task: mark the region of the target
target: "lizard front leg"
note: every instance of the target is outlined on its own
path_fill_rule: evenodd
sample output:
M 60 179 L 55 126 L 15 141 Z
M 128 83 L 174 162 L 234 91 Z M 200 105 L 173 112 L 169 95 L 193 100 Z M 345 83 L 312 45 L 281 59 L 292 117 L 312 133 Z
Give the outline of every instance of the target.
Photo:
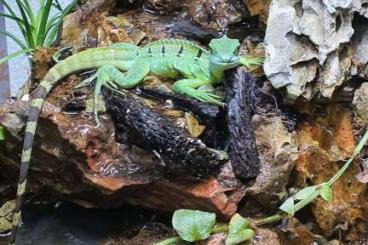
M 173 88 L 176 93 L 189 97 L 196 99 L 200 101 L 214 104 L 222 106 L 225 104 L 220 101 L 221 97 L 207 91 L 203 90 L 199 90 L 197 89 L 198 87 L 211 84 L 211 82 L 209 81 L 205 81 L 197 79 L 184 79 L 176 81 L 173 85 Z
M 250 68 L 252 66 L 258 66 L 264 63 L 264 58 L 262 57 L 257 57 L 245 56 L 241 56 L 239 60 L 239 63 L 244 66 L 248 68 Z

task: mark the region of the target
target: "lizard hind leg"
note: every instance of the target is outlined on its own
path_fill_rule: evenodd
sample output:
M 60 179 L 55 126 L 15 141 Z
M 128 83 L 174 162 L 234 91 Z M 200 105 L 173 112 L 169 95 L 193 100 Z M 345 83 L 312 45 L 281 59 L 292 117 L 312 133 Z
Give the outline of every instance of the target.
M 98 111 L 100 106 L 99 101 L 100 103 L 100 96 L 102 87 L 104 86 L 108 88 L 113 90 L 117 90 L 118 88 L 114 81 L 113 76 L 110 75 L 112 71 L 121 73 L 118 69 L 110 65 L 106 65 L 97 69 L 97 71 L 90 77 L 84 80 L 78 85 L 77 84 L 76 88 L 80 88 L 86 86 L 93 85 L 91 84 L 95 83 L 93 94 L 93 115 L 95 122 L 97 126 L 101 124 L 100 123 L 98 116 Z
M 99 100 L 99 95 L 101 94 L 101 90 L 103 86 L 112 90 L 117 91 L 118 88 L 127 89 L 131 88 L 139 84 L 150 71 L 150 67 L 144 64 L 138 63 L 134 65 L 125 73 L 122 72 L 113 65 L 105 65 L 97 69 L 95 74 L 89 78 L 81 82 L 77 87 L 81 87 L 86 86 L 92 84 L 96 79 L 93 99 L 93 108 L 94 118 L 98 126 L 99 124 L 98 116 Z

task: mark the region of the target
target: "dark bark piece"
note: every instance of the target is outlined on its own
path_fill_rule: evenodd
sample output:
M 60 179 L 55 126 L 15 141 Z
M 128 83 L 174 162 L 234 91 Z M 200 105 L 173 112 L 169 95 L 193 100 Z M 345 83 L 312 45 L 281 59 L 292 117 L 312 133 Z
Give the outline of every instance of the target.
M 225 84 L 226 94 L 227 113 L 226 117 L 229 134 L 229 148 L 228 153 L 235 173 L 238 178 L 242 180 L 247 180 L 258 175 L 260 168 L 260 162 L 257 151 L 255 139 L 251 123 L 251 110 L 249 98 L 253 98 L 251 96 L 254 86 L 255 80 L 252 76 L 244 71 L 240 68 L 226 72 Z
M 112 116 L 115 126 L 118 131 L 125 127 L 130 131 L 139 136 L 147 147 L 152 150 L 156 151 L 163 160 L 167 167 L 176 169 L 183 167 L 190 169 L 194 172 L 202 174 L 206 174 L 211 172 L 225 161 L 225 154 L 219 151 L 209 148 L 200 140 L 195 138 L 191 138 L 188 133 L 179 128 L 175 127 L 171 121 L 154 111 L 145 106 L 137 97 L 127 93 L 122 93 L 112 92 L 108 89 L 104 89 L 104 97 L 108 113 Z
M 225 133 L 227 137 L 227 132 L 223 132 L 226 127 L 225 112 L 221 107 L 214 105 L 191 99 L 177 94 L 164 92 L 163 91 L 140 88 L 139 91 L 141 96 L 154 99 L 162 102 L 166 100 L 171 100 L 173 107 L 187 112 L 191 112 L 196 115 L 200 122 L 206 125 L 206 129 L 204 133 L 200 138 L 204 141 L 207 146 L 215 148 L 224 148 L 225 138 Z
M 202 122 L 207 123 L 213 124 L 214 120 L 218 119 L 224 115 L 224 111 L 217 106 L 191 99 L 189 99 L 180 95 L 175 94 L 171 94 L 164 92 L 156 90 L 152 90 L 140 88 L 142 96 L 152 98 L 161 101 L 170 100 L 173 102 L 173 106 L 182 110 L 191 112 L 197 115 Z

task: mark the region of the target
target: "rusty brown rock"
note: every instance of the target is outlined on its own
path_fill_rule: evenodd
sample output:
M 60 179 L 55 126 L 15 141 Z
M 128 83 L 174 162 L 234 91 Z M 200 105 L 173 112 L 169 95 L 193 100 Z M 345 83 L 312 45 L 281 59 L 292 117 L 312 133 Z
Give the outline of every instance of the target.
M 316 184 L 320 184 L 326 181 L 330 178 L 338 171 L 341 166 L 339 162 L 345 159 L 351 155 L 354 149 L 355 145 L 354 135 L 351 123 L 351 113 L 349 109 L 339 104 L 333 104 L 317 111 L 312 111 L 310 120 L 299 125 L 298 130 L 298 134 L 300 153 L 296 166 L 298 183 L 303 186 L 307 183 Z M 340 179 L 332 186 L 333 194 L 333 198 L 331 202 L 326 202 L 321 199 L 317 199 L 310 208 L 318 225 L 326 236 L 334 235 L 338 230 L 342 230 L 342 224 L 347 224 L 345 232 L 356 235 L 362 232 L 359 228 L 364 222 L 367 222 L 366 212 L 367 200 L 364 194 L 366 190 L 366 186 L 358 181 L 355 176 L 359 171 L 359 165 L 355 161 Z

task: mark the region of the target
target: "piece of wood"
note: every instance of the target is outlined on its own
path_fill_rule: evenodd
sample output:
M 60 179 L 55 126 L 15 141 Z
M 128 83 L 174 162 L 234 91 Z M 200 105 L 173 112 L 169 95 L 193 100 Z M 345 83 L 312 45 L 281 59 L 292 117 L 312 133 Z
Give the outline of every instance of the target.
M 188 133 L 177 127 L 167 118 L 152 110 L 143 104 L 137 96 L 134 96 L 130 93 L 123 93 L 112 92 L 107 89 L 103 89 L 107 110 L 113 119 L 117 130 L 128 132 L 135 135 L 130 139 L 140 138 L 142 143 L 150 150 L 155 151 L 168 167 L 176 169 L 183 167 L 192 173 L 207 174 L 222 165 L 227 160 L 225 152 L 208 148 L 201 140 L 190 137 Z
M 229 133 L 229 148 L 228 153 L 235 173 L 238 178 L 242 180 L 248 180 L 257 176 L 260 169 L 260 162 L 258 155 L 255 138 L 251 122 L 252 117 L 251 112 L 251 103 L 249 99 L 254 88 L 255 80 L 251 75 L 240 68 L 231 70 L 226 73 L 226 81 L 225 85 L 226 89 L 227 118 L 227 125 Z

